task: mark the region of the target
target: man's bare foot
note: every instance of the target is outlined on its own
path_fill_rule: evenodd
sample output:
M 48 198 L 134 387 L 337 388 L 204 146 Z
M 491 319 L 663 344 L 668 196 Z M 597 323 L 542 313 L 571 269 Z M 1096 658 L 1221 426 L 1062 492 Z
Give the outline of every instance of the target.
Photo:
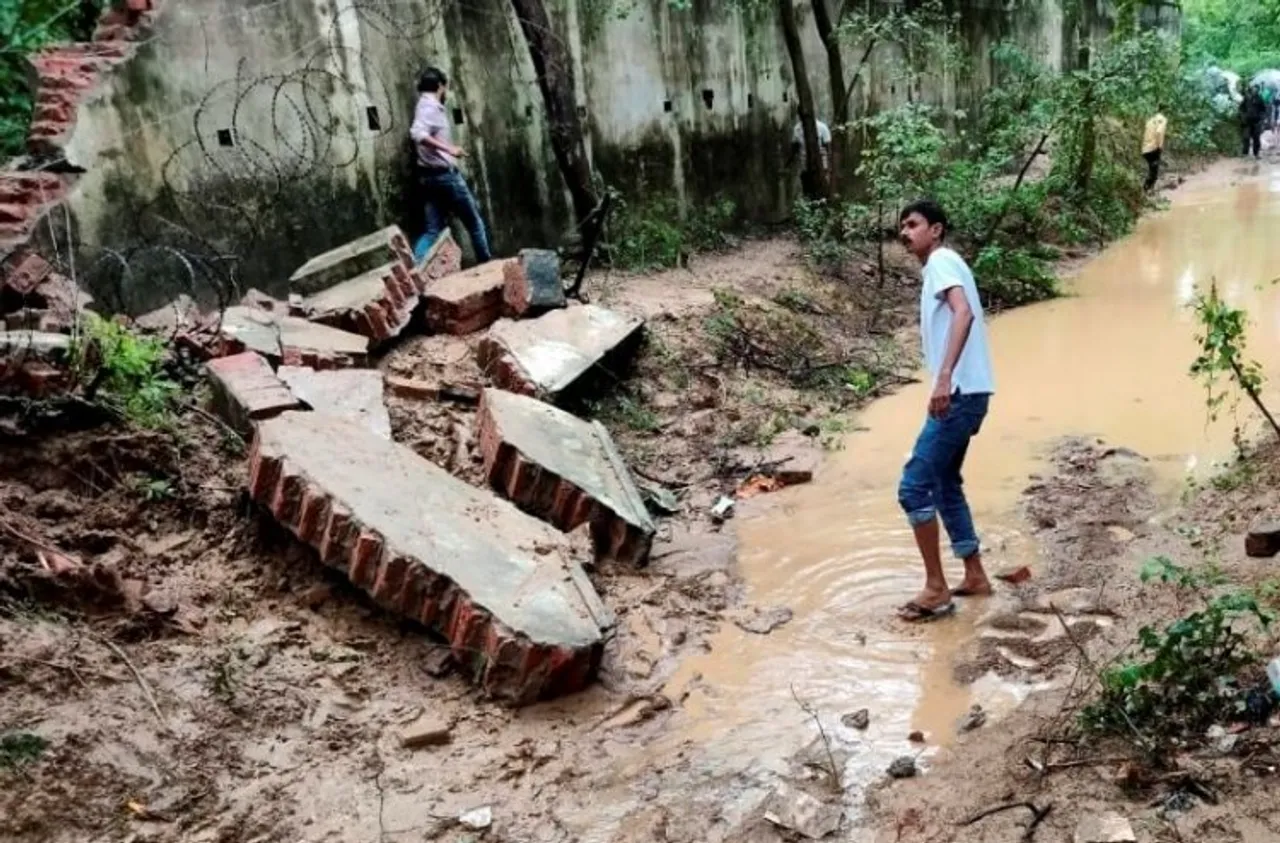
M 912 605 L 931 610 L 947 604 L 951 602 L 952 593 L 945 588 L 937 589 L 926 587 L 913 598 L 908 605 Z
M 951 590 L 950 594 L 955 597 L 982 596 L 989 596 L 993 594 L 993 589 L 986 577 L 984 576 L 980 578 L 972 578 L 967 577 L 955 588 Z

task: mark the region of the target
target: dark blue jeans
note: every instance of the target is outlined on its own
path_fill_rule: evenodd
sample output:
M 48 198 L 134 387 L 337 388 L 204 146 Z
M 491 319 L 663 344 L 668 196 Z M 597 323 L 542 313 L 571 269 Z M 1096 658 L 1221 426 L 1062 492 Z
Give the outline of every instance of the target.
M 958 392 L 952 398 L 950 408 L 942 418 L 928 417 L 903 472 L 898 493 L 899 502 L 913 527 L 930 521 L 940 516 L 956 556 L 964 560 L 979 551 L 979 542 L 964 493 L 961 472 L 971 437 L 978 433 L 989 407 L 990 394 L 962 394 Z
M 459 171 L 453 170 L 420 173 L 419 182 L 425 202 L 425 231 L 415 244 L 414 252 L 416 261 L 421 263 L 447 225 L 448 216 L 457 216 L 468 233 L 477 261 L 483 263 L 492 259 L 487 232 L 476 201 L 469 187 Z

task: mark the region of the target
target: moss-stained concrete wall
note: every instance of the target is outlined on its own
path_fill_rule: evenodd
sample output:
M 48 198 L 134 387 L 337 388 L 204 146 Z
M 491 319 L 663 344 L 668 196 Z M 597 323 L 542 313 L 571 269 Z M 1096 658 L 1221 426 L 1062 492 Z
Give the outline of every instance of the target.
M 309 256 L 395 220 L 415 235 L 421 221 L 410 179 L 408 131 L 420 68 L 435 63 L 451 73 L 455 140 L 470 150 L 466 165 L 499 252 L 556 243 L 570 224 L 569 203 L 552 156 L 532 64 L 506 0 L 168 0 L 148 41 L 82 108 L 66 155 L 87 171 L 70 206 L 91 284 L 108 305 L 136 311 L 158 305 L 181 289 L 202 296 L 255 286 L 280 295 L 292 270 Z M 783 165 L 795 110 L 791 70 L 775 19 L 745 15 L 727 0 L 696 0 L 688 11 L 673 10 L 667 0 L 550 0 L 558 32 L 570 49 L 589 132 L 589 153 L 605 179 L 631 196 L 674 195 L 689 204 L 726 194 L 755 219 L 775 219 L 788 212 L 796 190 Z M 968 104 L 990 84 L 989 47 L 1008 36 L 1057 66 L 1070 59 L 1062 0 L 983 0 L 957 3 L 972 70 L 960 77 L 941 71 L 927 75 L 914 97 L 951 106 Z M 903 100 L 908 95 L 886 64 L 873 65 L 854 105 L 857 111 Z M 831 114 L 825 57 L 807 6 L 800 7 L 812 80 L 823 116 Z

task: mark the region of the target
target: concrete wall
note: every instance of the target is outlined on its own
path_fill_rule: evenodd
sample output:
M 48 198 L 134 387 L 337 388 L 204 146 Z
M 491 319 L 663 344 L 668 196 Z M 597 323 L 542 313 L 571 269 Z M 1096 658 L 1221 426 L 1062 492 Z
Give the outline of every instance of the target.
M 550 151 L 533 67 L 506 0 L 173 0 L 161 6 L 152 34 L 83 106 L 66 150 L 68 159 L 87 170 L 71 203 L 78 238 L 85 244 L 86 277 L 108 304 L 136 311 L 157 305 L 182 288 L 207 298 L 206 276 L 282 293 L 289 273 L 307 257 L 395 220 L 416 235 L 420 213 L 409 185 L 407 136 L 417 72 L 432 62 L 451 74 L 455 140 L 470 150 L 467 166 L 500 252 L 557 242 L 570 222 L 569 204 Z M 753 219 L 775 219 L 787 213 L 796 189 L 782 171 L 795 106 L 790 66 L 775 19 L 742 13 L 728 0 L 696 0 L 689 11 L 675 11 L 666 0 L 551 0 L 559 33 L 569 47 L 590 134 L 589 152 L 604 178 L 632 197 L 673 195 L 688 204 L 727 194 Z M 1009 36 L 1056 66 L 1071 61 L 1074 26 L 1057 0 L 958 2 L 971 70 L 959 76 L 940 68 L 926 77 L 914 97 L 955 107 L 971 103 L 990 83 L 989 47 Z M 857 99 L 857 110 L 880 107 L 908 96 L 887 59 L 873 66 Z M 822 116 L 831 114 L 825 57 L 806 5 L 801 18 L 811 76 Z M 158 243 L 175 249 L 149 249 L 124 273 L 102 246 L 128 256 Z M 1107 27 L 1106 7 L 1100 2 L 1085 29 Z

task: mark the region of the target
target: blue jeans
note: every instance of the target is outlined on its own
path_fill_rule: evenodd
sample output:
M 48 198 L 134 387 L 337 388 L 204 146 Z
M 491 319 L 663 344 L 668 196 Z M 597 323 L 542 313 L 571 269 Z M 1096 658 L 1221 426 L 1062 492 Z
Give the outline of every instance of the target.
M 425 202 L 425 231 L 415 244 L 414 250 L 415 260 L 421 263 L 447 225 L 448 216 L 453 215 L 460 219 L 470 238 L 477 262 L 483 263 L 491 260 L 492 256 L 486 229 L 473 194 L 459 171 L 452 169 L 446 171 L 426 172 L 419 174 L 419 182 Z
M 964 495 L 961 471 L 971 437 L 977 434 L 988 411 L 990 394 L 962 394 L 958 392 L 952 397 L 950 408 L 942 418 L 928 417 L 903 472 L 898 492 L 898 500 L 913 527 L 926 523 L 940 516 L 951 542 L 953 551 L 958 558 L 966 559 L 979 551 L 979 544 L 969 507 Z

